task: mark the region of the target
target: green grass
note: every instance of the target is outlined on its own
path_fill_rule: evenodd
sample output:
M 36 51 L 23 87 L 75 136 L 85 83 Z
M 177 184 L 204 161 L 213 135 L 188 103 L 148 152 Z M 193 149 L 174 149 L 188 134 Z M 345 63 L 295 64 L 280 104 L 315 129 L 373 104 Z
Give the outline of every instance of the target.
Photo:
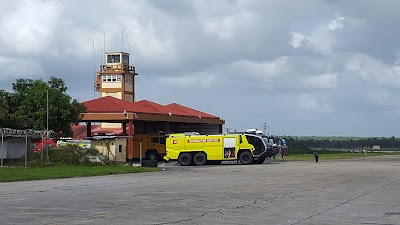
M 115 174 L 137 173 L 142 172 L 146 172 L 159 171 L 159 168 L 149 168 L 129 166 L 116 165 L 108 166 L 79 166 L 59 165 L 54 166 L 44 167 L 33 167 L 29 168 L 19 167 L 4 167 L 0 172 L 0 182 L 9 182 L 18 181 L 37 180 L 52 179 L 63 178 L 78 177 L 97 176 Z
M 389 153 L 369 152 L 368 152 L 366 157 L 363 153 L 353 153 L 345 152 L 343 153 L 320 153 L 319 156 L 319 160 L 331 160 L 338 159 L 357 158 L 361 158 L 374 156 L 389 155 L 399 155 L 399 153 Z M 285 160 L 314 160 L 314 158 L 313 154 L 291 154 L 287 156 L 286 155 Z M 279 156 L 278 159 L 280 158 Z

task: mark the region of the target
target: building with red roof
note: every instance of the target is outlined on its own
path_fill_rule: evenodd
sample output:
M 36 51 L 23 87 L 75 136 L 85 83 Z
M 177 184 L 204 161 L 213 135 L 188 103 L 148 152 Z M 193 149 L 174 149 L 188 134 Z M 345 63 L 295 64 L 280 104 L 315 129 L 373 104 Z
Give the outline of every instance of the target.
M 135 101 L 135 77 L 138 75 L 134 66 L 130 65 L 129 54 L 124 52 L 106 52 L 106 64 L 101 66 L 96 76 L 95 89 L 102 97 L 83 102 L 87 112 L 81 114 L 81 124 L 72 126 L 73 138 L 78 139 L 88 139 L 96 137 L 97 149 L 104 149 L 105 145 L 111 144 L 113 148 L 113 154 L 121 158 L 125 152 L 120 149 L 126 149 L 126 155 L 127 159 L 131 159 L 133 155 L 134 137 L 135 134 L 167 133 L 196 132 L 202 134 L 215 134 L 222 133 L 222 127 L 224 120 L 216 116 L 197 110 L 175 103 L 164 105 L 153 102 L 147 100 Z M 106 142 L 100 142 L 98 136 L 107 137 L 113 136 L 117 138 L 110 142 L 110 138 L 105 138 Z M 125 138 L 127 144 L 123 144 Z M 118 143 L 118 147 L 113 145 Z

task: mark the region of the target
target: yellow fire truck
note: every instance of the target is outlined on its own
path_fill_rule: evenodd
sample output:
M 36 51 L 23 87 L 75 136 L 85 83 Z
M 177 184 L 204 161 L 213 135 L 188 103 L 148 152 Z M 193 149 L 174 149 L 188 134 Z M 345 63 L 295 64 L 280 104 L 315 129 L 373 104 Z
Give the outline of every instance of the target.
M 263 163 L 266 157 L 269 157 L 272 153 L 272 149 L 267 147 L 266 143 L 262 136 L 254 134 L 235 134 L 213 135 L 202 135 L 190 133 L 183 133 L 179 134 L 173 134 L 167 135 L 166 142 L 166 156 L 163 158 L 167 161 L 176 160 L 183 166 L 196 165 L 198 166 L 207 164 L 219 164 L 223 161 L 234 160 L 238 160 L 242 164 Z
M 164 133 L 160 132 L 156 132 L 158 133 L 146 134 L 135 134 L 133 137 L 133 158 L 140 158 L 140 143 L 142 143 L 142 158 L 144 158 L 152 160 L 160 160 L 165 154 L 165 142 L 166 138 Z

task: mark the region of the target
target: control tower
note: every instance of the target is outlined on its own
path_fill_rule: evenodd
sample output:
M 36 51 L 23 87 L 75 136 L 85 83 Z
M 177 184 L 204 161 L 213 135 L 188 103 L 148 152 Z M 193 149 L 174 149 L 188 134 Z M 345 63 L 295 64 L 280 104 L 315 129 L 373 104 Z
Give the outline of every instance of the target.
M 101 97 L 110 96 L 131 102 L 135 102 L 135 76 L 138 75 L 135 71 L 135 67 L 130 65 L 129 64 L 129 54 L 124 52 L 106 52 L 106 64 L 100 66 L 100 71 L 97 72 L 96 80 L 95 85 L 95 90 L 101 93 Z
M 100 97 L 110 96 L 130 102 L 135 102 L 135 76 L 138 75 L 135 71 L 135 67 L 130 65 L 129 64 L 129 54 L 125 52 L 106 52 L 106 65 L 100 65 L 100 70 L 97 72 L 95 86 L 95 91 L 100 92 Z M 101 123 L 101 128 L 121 128 L 121 124 L 115 123 Z

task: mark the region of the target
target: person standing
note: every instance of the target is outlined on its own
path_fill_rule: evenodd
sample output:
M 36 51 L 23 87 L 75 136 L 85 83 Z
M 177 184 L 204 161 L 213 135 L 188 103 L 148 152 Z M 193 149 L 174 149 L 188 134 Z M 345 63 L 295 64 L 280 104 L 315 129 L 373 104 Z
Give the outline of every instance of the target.
M 318 152 L 314 152 L 313 154 L 314 156 L 315 162 L 318 163 L 319 156 Z
M 367 152 L 365 148 L 364 147 L 363 152 L 365 155 L 366 156 L 367 156 Z
M 287 152 L 286 153 L 287 148 L 286 144 L 286 140 L 282 138 L 281 140 L 281 144 L 280 151 L 282 160 L 284 160 L 284 156 L 285 156 Z
M 285 153 L 283 146 L 280 146 L 280 152 L 282 160 L 284 161 L 284 157 Z

